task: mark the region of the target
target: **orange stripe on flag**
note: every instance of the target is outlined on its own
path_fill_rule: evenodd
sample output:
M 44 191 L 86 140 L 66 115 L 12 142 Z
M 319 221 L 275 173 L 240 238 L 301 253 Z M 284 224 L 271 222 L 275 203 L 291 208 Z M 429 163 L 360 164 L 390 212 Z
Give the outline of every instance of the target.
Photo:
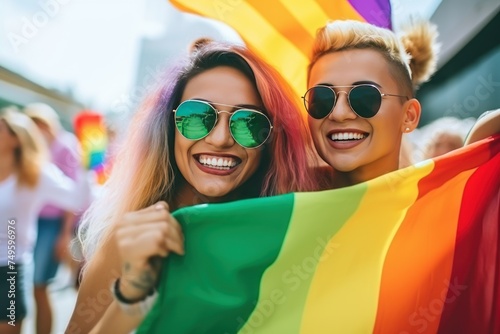
M 438 188 L 428 192 L 425 197 L 420 197 L 409 211 L 388 252 L 383 271 L 379 303 L 376 323 L 373 333 L 379 333 L 436 333 L 439 325 L 439 321 L 449 287 L 453 284 L 452 269 L 458 218 L 464 187 L 473 170 L 469 170 L 458 175 Z M 429 188 L 429 183 L 424 179 L 419 186 L 420 190 Z M 430 174 L 433 182 L 436 176 Z
M 330 20 L 342 20 L 349 19 L 356 20 L 366 22 L 366 21 L 351 5 L 347 0 L 315 0 L 318 4 L 328 16 Z M 321 27 L 324 23 L 320 25 Z
M 278 2 L 274 2 L 272 6 L 270 6 L 268 1 L 254 1 L 248 4 L 253 7 L 262 17 L 264 19 L 280 33 L 282 37 L 288 40 L 298 48 L 296 49 L 307 57 L 307 48 L 303 46 L 312 46 L 314 36 L 311 36 L 298 20 L 289 12 L 287 8 Z M 279 12 L 279 15 L 275 14 Z

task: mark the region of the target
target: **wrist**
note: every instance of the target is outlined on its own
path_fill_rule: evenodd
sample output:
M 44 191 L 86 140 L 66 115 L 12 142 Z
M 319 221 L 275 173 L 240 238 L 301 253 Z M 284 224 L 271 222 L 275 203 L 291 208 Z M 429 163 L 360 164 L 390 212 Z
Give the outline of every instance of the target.
M 157 298 L 158 294 L 153 288 L 148 294 L 136 300 L 128 299 L 124 296 L 120 290 L 120 279 L 117 279 L 113 284 L 111 288 L 113 296 L 117 304 L 122 311 L 127 314 L 131 316 L 145 316 L 150 310 L 153 306 Z
M 127 303 L 133 303 L 145 299 L 149 295 L 151 295 L 154 290 L 153 286 L 142 286 L 132 279 L 122 278 L 117 279 L 114 286 L 116 295 L 122 302 Z

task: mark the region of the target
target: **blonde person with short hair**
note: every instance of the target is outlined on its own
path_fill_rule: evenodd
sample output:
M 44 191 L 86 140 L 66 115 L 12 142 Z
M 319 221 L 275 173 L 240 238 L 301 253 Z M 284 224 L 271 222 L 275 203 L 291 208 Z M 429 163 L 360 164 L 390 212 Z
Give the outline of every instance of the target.
M 438 35 L 436 27 L 428 21 L 415 19 L 408 22 L 399 33 L 363 22 L 348 20 L 333 21 L 318 30 L 313 47 L 311 60 L 308 70 L 308 89 L 304 96 L 304 104 L 308 114 L 309 127 L 316 149 L 323 160 L 333 168 L 333 174 L 328 170 L 321 171 L 332 189 L 361 183 L 396 170 L 408 164 L 401 160 L 401 151 L 409 156 L 403 147 L 403 137 L 416 129 L 420 120 L 421 106 L 414 94 L 420 85 L 430 79 L 436 69 L 439 46 L 436 40 Z M 482 118 L 474 126 L 465 145 L 500 132 L 499 109 Z
M 421 112 L 421 105 L 414 95 L 417 87 L 430 78 L 436 68 L 436 55 L 438 47 L 435 42 L 437 35 L 435 27 L 426 21 L 416 21 L 411 24 L 398 36 L 392 31 L 357 21 L 333 21 L 319 30 L 314 43 L 312 56 L 308 71 L 308 89 L 304 96 L 304 103 L 309 116 L 309 126 L 315 146 L 319 154 L 334 170 L 334 175 L 329 175 L 331 186 L 336 188 L 361 183 L 398 169 L 400 164 L 400 155 L 403 135 L 411 132 L 417 127 Z

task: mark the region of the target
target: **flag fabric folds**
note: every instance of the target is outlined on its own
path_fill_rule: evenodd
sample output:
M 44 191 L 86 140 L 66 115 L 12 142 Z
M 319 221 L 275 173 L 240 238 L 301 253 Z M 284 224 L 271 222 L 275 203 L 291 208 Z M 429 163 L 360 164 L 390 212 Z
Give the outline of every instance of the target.
M 306 90 L 306 70 L 316 31 L 330 20 L 341 19 L 352 19 L 370 23 L 387 28 L 391 28 L 391 9 L 389 0 L 297 0 L 277 1 L 255 0 L 199 0 L 195 1 L 183 0 L 171 0 L 171 3 L 181 10 L 224 22 L 236 30 L 245 42 L 247 46 L 277 70 L 284 77 L 295 92 L 297 97 L 301 96 Z
M 500 136 L 494 136 L 448 154 L 348 188 L 310 193 L 298 193 L 219 204 L 200 205 L 181 209 L 174 213 L 183 226 L 186 255 L 170 255 L 164 264 L 157 302 L 140 327 L 137 333 L 421 333 L 500 333 L 500 211 Z

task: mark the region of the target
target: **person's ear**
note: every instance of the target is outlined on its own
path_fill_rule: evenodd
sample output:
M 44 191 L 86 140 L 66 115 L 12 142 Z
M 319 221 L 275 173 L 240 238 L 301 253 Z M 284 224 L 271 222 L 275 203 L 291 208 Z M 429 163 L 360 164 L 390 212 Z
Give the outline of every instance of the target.
M 421 105 L 417 99 L 412 98 L 404 104 L 404 114 L 401 131 L 404 133 L 408 133 L 413 131 L 418 125 L 420 119 L 421 113 Z

